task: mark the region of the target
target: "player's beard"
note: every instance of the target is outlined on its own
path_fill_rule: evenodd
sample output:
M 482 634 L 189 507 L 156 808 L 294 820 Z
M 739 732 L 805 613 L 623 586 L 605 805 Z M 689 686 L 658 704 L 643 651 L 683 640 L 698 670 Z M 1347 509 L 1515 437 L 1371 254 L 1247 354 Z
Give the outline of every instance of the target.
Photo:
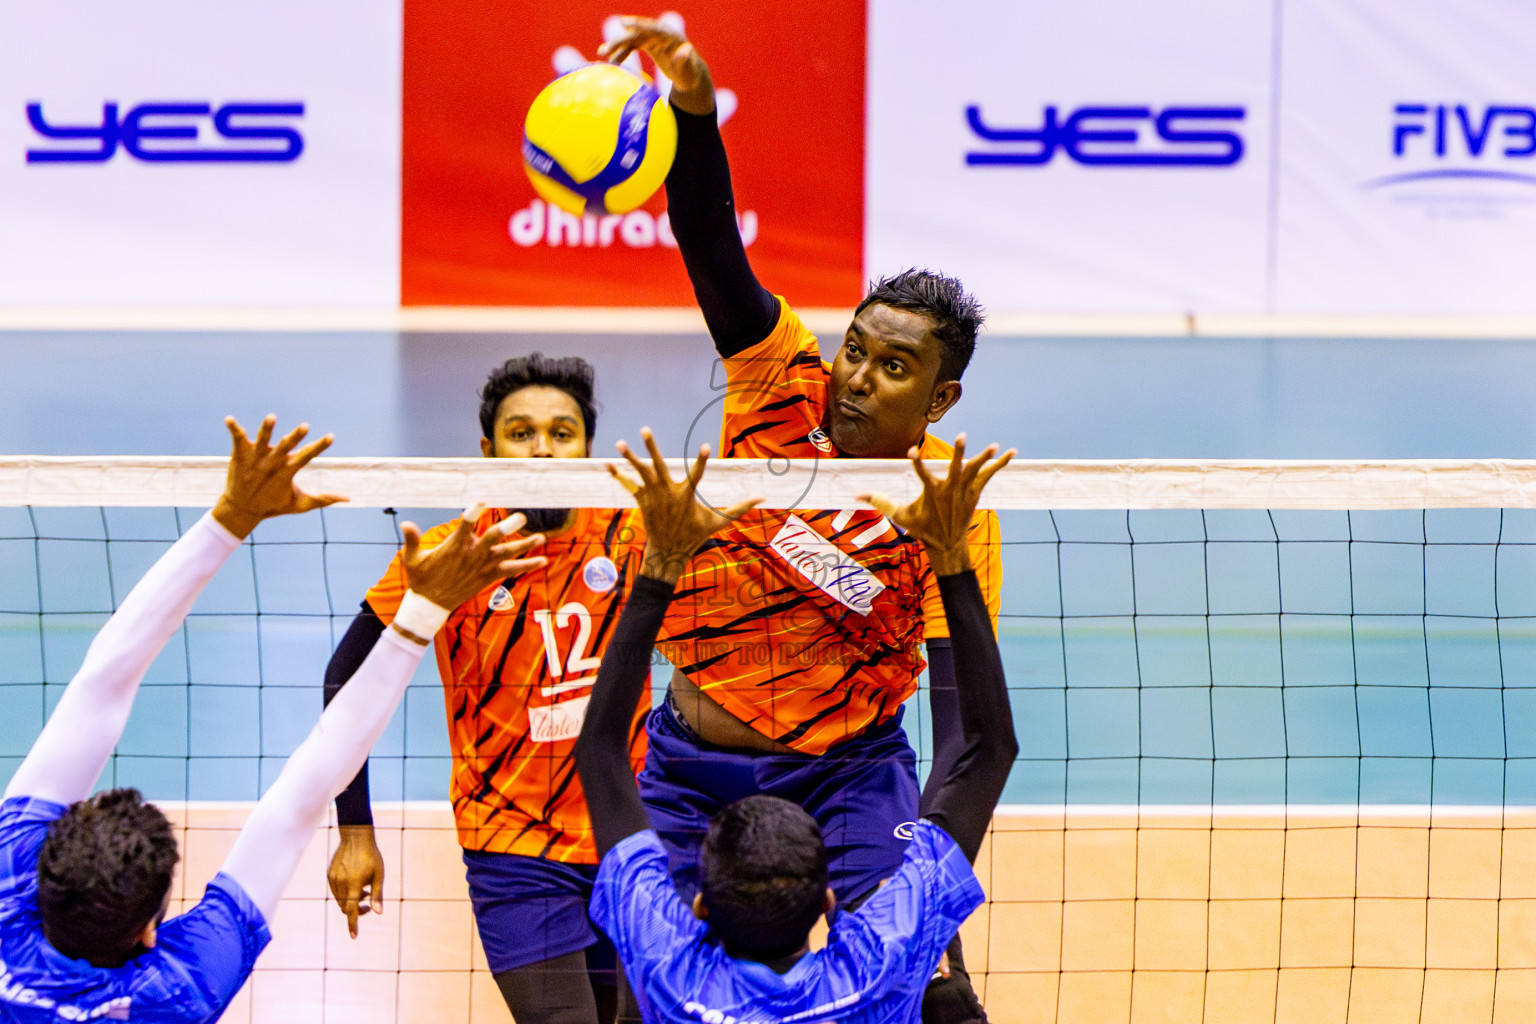
M 522 532 L 526 534 L 545 533 L 563 528 L 572 514 L 572 509 L 533 508 L 535 509 L 515 509 L 509 511 L 522 513 L 527 521 Z

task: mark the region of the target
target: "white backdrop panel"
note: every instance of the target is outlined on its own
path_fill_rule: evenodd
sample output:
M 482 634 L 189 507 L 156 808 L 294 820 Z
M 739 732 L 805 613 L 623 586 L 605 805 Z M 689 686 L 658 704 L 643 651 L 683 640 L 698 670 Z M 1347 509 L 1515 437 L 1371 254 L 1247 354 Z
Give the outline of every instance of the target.
M 957 274 L 994 310 L 1143 312 L 1254 311 L 1265 303 L 1272 39 L 1270 5 L 1209 0 L 1086 0 L 1070 4 L 963 2 L 936 9 L 918 0 L 873 0 L 870 8 L 866 226 L 866 267 L 872 275 L 915 263 Z M 1148 108 L 1146 117 L 1101 117 L 1077 122 L 1083 132 L 1135 132 L 1135 141 L 1078 141 L 1076 159 L 1065 131 L 1047 164 L 969 166 L 967 153 L 1042 153 L 1044 143 L 985 141 L 967 123 L 967 107 L 973 105 L 989 130 L 1039 128 L 1050 104 L 1062 126 L 1085 107 Z M 1107 165 L 1084 162 L 1117 154 L 1231 154 L 1226 143 L 1172 144 L 1159 137 L 1154 118 L 1171 107 L 1242 108 L 1241 118 L 1169 121 L 1171 131 L 1231 132 L 1242 139 L 1241 158 L 1223 165 Z
M 1536 233 L 1536 7 L 1523 0 L 1288 0 L 1284 4 L 1280 205 L 1277 286 L 1278 311 L 1304 313 L 1536 313 Z
M 398 303 L 401 32 L 401 5 L 393 0 L 236 0 L 211 4 L 201 0 L 66 0 L 0 5 L 0 252 L 0 305 L 391 306 Z M 29 122 L 27 104 L 40 103 L 44 122 L 53 126 L 101 125 L 107 102 L 117 102 L 121 121 L 142 103 L 209 103 L 210 114 L 141 117 L 143 128 L 195 128 L 196 139 L 151 138 L 140 141 L 141 152 L 223 146 L 285 150 L 282 139 L 232 142 L 216 131 L 213 115 L 230 102 L 300 102 L 303 115 L 230 118 L 233 127 L 290 127 L 302 136 L 303 152 L 291 162 L 163 162 L 138 158 L 123 144 L 102 162 L 28 163 L 28 150 L 90 149 L 91 140 L 46 140 Z

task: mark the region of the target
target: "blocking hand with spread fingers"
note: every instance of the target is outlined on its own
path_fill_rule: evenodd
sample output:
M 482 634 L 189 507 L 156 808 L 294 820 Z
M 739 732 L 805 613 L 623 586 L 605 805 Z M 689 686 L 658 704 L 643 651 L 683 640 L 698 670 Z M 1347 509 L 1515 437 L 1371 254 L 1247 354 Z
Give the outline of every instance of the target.
M 926 548 L 935 573 L 941 577 L 971 570 L 967 532 L 984 488 L 994 475 L 1010 462 L 1017 450 L 1010 449 L 998 456 L 999 446 L 994 444 L 969 460 L 965 459 L 965 434 L 956 437 L 947 475 L 936 480 L 914 448 L 907 453 L 922 484 L 922 492 L 911 502 L 903 506 L 887 496 L 876 493 L 864 494 L 859 497 L 887 516 L 894 524 L 922 541 Z
M 702 445 L 693 466 L 682 480 L 674 481 L 650 428 L 642 428 L 642 437 L 651 457 L 648 463 L 639 458 L 624 441 L 618 441 L 617 447 L 639 479 L 630 478 L 611 463 L 608 468 L 611 474 L 635 499 L 645 523 L 647 540 L 641 574 L 670 583 L 679 579 L 688 560 L 709 537 L 760 503 L 762 498 L 752 498 L 720 511 L 700 501 L 696 488 L 704 473 L 710 451 L 708 444 Z

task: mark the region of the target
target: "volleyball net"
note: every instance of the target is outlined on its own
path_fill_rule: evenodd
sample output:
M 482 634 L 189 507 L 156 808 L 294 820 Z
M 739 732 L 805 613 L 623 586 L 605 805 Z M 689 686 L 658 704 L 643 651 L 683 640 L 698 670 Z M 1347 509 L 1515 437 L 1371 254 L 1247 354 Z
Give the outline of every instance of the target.
M 1536 462 L 1016 462 L 994 478 L 984 501 L 1000 512 L 1003 577 L 999 634 L 1021 750 L 978 870 L 990 899 L 964 928 L 968 962 L 994 1021 L 1517 1021 L 1536 1014 Z M 473 501 L 512 507 L 622 507 L 631 503 L 598 460 L 320 460 L 299 479 L 310 489 L 349 492 L 350 505 L 264 523 L 212 583 L 149 676 L 102 786 L 134 785 L 167 808 L 184 832 L 177 906 L 197 899 L 250 806 L 315 722 L 326 660 L 398 544 L 399 521 L 444 522 Z M 447 795 L 449 756 L 442 692 L 429 658 L 370 762 L 377 824 L 389 871 L 384 916 L 366 918 L 355 942 L 324 888 L 332 836 L 318 836 L 273 925 L 274 942 L 227 1020 L 508 1020 L 475 936 Z M 18 765 L 99 627 L 139 577 L 220 492 L 224 459 L 0 459 L 0 782 Z M 718 506 L 755 494 L 776 508 L 845 508 L 869 490 L 910 498 L 917 482 L 904 462 L 714 462 L 701 493 Z M 905 718 L 923 770 L 932 751 L 926 693 L 918 692 Z

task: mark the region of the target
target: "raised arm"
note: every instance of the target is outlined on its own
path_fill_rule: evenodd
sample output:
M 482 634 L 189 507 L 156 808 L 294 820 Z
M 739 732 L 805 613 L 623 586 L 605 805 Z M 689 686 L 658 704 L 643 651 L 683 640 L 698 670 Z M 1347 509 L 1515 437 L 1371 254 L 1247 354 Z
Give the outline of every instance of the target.
M 340 839 L 327 874 L 328 882 L 339 907 L 346 916 L 351 937 L 358 937 L 358 916 L 372 912 L 382 913 L 385 864 L 374 834 L 370 795 L 368 764 L 367 760 L 335 800 Z M 326 668 L 323 690 L 324 705 L 328 706 L 341 691 L 345 683 L 355 675 L 379 641 L 387 627 L 366 602 L 338 645 Z
M 939 585 L 950 632 L 955 684 L 963 744 L 937 787 L 931 782 L 924 794 L 922 814 L 949 834 L 973 862 L 976 857 L 1018 750 L 1002 664 L 988 610 L 971 564 L 966 530 L 985 483 L 1013 457 L 1012 449 L 995 460 L 996 445 L 969 461 L 964 461 L 964 435 L 959 436 L 948 474 L 943 480 L 935 480 L 913 450 L 911 454 L 924 490 L 917 500 L 903 508 L 877 494 L 865 498 L 925 545 Z
M 464 520 L 443 544 L 424 554 L 419 548 L 420 535 L 414 524 L 401 524 L 406 546 L 401 561 L 411 585 L 390 628 L 383 633 L 359 669 L 327 707 L 311 733 L 289 759 L 279 777 L 253 810 L 223 866 L 269 920 L 306 846 L 325 817 L 327 806 L 364 764 L 369 750 L 387 725 L 427 647 L 449 613 L 491 583 L 545 565 L 544 557 L 521 558 L 544 539 L 540 533 L 514 542 L 505 537 L 523 526 L 523 517 L 516 514 L 477 539 L 472 526 L 480 510 L 478 506 L 466 512 Z
M 690 557 L 711 535 L 756 505 L 760 499 L 753 499 L 722 511 L 701 503 L 694 494 L 707 462 L 709 447 L 703 445 L 691 472 L 681 481 L 674 482 L 649 428 L 641 431 L 652 460 L 647 466 L 621 440 L 617 446 L 640 479 L 629 479 L 610 464 L 610 472 L 634 496 L 642 514 L 647 535 L 641 570 L 601 663 L 574 755 L 593 826 L 595 842 L 600 856 L 631 834 L 651 828 L 629 760 L 629 728 L 644 685 L 655 642 L 674 587 Z
M 751 268 L 738 228 L 728 161 L 717 121 L 714 91 L 709 69 L 691 42 L 656 20 L 626 17 L 624 35 L 600 47 L 598 55 L 619 63 L 637 48 L 646 51 L 673 84 L 670 99 L 678 124 L 677 152 L 666 181 L 669 221 L 718 354 L 728 358 L 764 340 L 772 331 L 780 316 L 779 301 L 758 282 Z
M 227 558 L 263 518 L 315 509 L 343 499 L 340 495 L 308 495 L 293 485 L 294 474 L 332 443 L 330 435 L 299 449 L 308 427 L 301 424 L 274 446 L 270 444 L 276 417 L 267 416 L 253 442 L 233 418 L 225 420 L 234 441 L 225 489 L 215 507 L 180 538 L 137 584 L 93 641 L 85 658 L 28 755 L 7 786 L 4 797 L 28 796 L 68 805 L 88 796 L 126 726 L 141 679 L 172 634 L 180 627 L 202 589 Z

